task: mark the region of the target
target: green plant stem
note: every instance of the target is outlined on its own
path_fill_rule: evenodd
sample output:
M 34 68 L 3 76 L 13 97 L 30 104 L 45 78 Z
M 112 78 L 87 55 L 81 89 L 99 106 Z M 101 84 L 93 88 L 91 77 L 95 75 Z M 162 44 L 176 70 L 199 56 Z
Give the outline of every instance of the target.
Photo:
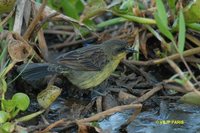
M 122 22 L 129 21 L 127 19 L 120 17 L 111 19 L 108 20 L 103 22 L 96 25 L 96 29 L 93 30 L 94 32 L 99 29 L 104 28 L 108 26 L 114 25 L 120 23 L 124 23 Z M 90 30 L 86 30 L 86 31 L 83 32 L 85 33 L 82 33 L 82 36 L 85 36 L 91 32 Z
M 156 24 L 156 21 L 153 19 L 146 18 L 134 16 L 122 14 L 117 13 L 112 11 L 112 13 L 116 15 L 126 19 L 130 21 L 136 22 L 142 24 L 149 24 L 153 25 Z
M 20 111 L 20 109 L 18 108 L 11 113 L 11 118 L 14 118 Z
M 7 84 L 4 77 L 0 77 L 1 82 L 0 80 L 1 84 L 1 86 L 0 86 L 2 90 L 1 89 L 2 92 L 1 96 L 1 100 L 5 100 L 5 94 L 7 90 Z M 4 110 L 5 110 L 3 102 L 1 102 L 1 109 Z
M 45 110 L 41 110 L 39 111 L 26 116 L 16 119 L 15 120 L 16 123 L 21 122 L 27 121 L 32 119 L 43 113 Z
M 15 61 L 12 61 L 4 70 L 1 74 L 0 77 L 4 77 L 14 66 L 16 63 Z
M 127 21 L 127 19 L 120 17 L 116 18 L 110 19 L 101 23 L 97 24 L 97 28 L 102 28 L 116 24 L 121 23 Z

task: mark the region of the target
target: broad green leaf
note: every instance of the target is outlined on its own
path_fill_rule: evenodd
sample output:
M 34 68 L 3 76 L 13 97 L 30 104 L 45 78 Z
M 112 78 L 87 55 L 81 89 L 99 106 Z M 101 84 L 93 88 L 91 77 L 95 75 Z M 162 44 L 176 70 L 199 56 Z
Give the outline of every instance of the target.
M 1 128 L 10 133 L 14 131 L 15 127 L 15 124 L 13 123 L 8 122 L 4 123 L 1 127 Z
M 184 103 L 192 104 L 196 105 L 200 105 L 200 96 L 196 93 L 194 92 L 190 92 L 186 94 L 180 98 L 180 101 Z
M 168 25 L 168 19 L 166 11 L 163 3 L 162 0 L 156 0 L 156 4 L 158 16 L 160 17 L 160 19 L 165 27 L 169 26 Z
M 75 19 L 79 19 L 79 14 L 83 11 L 84 7 L 84 6 L 81 0 L 49 0 L 48 2 L 48 6 L 49 6 L 54 9 L 58 11 L 64 12 L 66 15 L 71 17 Z
M 163 34 L 169 39 L 172 41 L 173 41 L 173 36 L 169 30 L 168 29 L 167 25 L 163 24 L 163 22 L 160 17 L 159 17 L 157 13 L 154 14 L 154 15 L 156 22 L 157 26 L 162 34 Z
M 105 11 L 106 11 L 107 7 L 106 2 L 105 4 L 104 0 L 89 0 L 86 6 L 85 7 L 85 8 L 81 16 L 81 22 L 83 22 L 88 19 L 90 19 L 96 16 Z
M 76 2 L 74 2 L 74 6 L 75 6 L 78 13 L 80 13 L 84 10 L 84 6 L 81 0 L 71 0 Z
M 61 1 L 49 0 L 48 1 L 47 5 L 53 9 L 59 11 L 62 6 Z M 37 2 L 40 3 L 42 2 Z
M 200 8 L 200 0 L 194 0 L 189 2 L 191 3 L 187 5 L 188 6 L 184 8 L 184 14 L 186 22 L 187 23 L 196 23 L 200 22 L 200 14 L 199 16 Z
M 4 111 L 0 111 L 0 124 L 1 124 L 5 122 L 9 119 L 9 113 L 8 113 Z
M 185 35 L 186 33 L 185 22 L 182 10 L 180 10 L 179 15 L 179 29 L 178 44 L 178 49 L 180 53 L 183 53 L 185 44 Z
M 16 101 L 16 107 L 21 110 L 24 111 L 27 109 L 30 103 L 30 99 L 29 98 L 26 94 L 22 93 L 15 93 L 17 94 L 13 95 L 12 99 L 15 103 Z
M 11 133 L 9 132 L 8 132 L 2 128 L 0 126 L 0 133 Z
M 79 17 L 77 9 L 69 0 L 62 0 L 62 2 L 61 2 L 63 10 L 66 15 L 75 19 L 79 19 Z
M 2 102 L 4 109 L 6 112 L 10 112 L 14 110 L 16 106 L 16 103 L 12 100 L 2 100 Z

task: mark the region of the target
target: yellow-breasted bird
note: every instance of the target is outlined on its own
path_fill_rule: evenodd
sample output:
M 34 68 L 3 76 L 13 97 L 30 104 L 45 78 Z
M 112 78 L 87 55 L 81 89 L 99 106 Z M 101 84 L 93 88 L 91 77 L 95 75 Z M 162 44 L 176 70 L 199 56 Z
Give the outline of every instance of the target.
M 62 74 L 66 76 L 70 82 L 81 89 L 86 89 L 94 87 L 100 84 L 101 83 L 110 76 L 112 72 L 116 69 L 121 60 L 128 54 L 126 53 L 134 52 L 134 50 L 128 47 L 128 43 L 124 41 L 120 40 L 108 40 L 101 44 L 97 45 L 92 45 L 77 49 L 63 54 L 56 58 L 56 62 L 54 63 L 37 63 L 25 64 L 21 65 L 18 69 L 19 71 L 23 71 L 21 75 L 23 79 L 28 80 L 36 80 L 46 76 L 49 75 L 59 73 L 57 74 Z M 22 69 L 26 66 L 25 70 Z

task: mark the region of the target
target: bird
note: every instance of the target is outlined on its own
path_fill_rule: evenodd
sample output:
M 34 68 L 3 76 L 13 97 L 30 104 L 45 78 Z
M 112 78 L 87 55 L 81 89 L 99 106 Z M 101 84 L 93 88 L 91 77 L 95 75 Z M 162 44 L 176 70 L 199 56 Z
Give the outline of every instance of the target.
M 119 39 L 113 39 L 106 41 L 101 44 L 97 45 L 91 45 L 76 49 L 66 53 L 64 53 L 57 57 L 55 62 L 51 63 L 35 63 L 23 64 L 18 67 L 18 70 L 21 74 L 22 79 L 29 80 L 29 81 L 36 80 L 43 78 L 48 75 L 58 74 L 62 74 L 63 75 L 74 85 L 81 89 L 87 89 L 95 87 L 102 83 L 105 80 L 113 73 L 119 64 L 121 60 L 125 58 L 128 53 L 132 53 L 136 51 L 135 50 L 129 46 L 127 42 Z

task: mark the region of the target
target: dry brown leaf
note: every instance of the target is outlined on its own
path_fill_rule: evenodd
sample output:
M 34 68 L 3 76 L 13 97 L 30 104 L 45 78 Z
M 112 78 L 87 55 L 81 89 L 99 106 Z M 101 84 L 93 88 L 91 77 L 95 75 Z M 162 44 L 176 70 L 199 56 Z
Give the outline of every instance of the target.
M 18 40 L 14 38 L 12 33 L 10 33 L 10 35 L 9 33 L 7 37 L 8 43 L 8 52 L 12 60 L 18 62 L 25 60 L 30 54 L 32 50 L 31 46 L 25 42 L 20 40 Z

